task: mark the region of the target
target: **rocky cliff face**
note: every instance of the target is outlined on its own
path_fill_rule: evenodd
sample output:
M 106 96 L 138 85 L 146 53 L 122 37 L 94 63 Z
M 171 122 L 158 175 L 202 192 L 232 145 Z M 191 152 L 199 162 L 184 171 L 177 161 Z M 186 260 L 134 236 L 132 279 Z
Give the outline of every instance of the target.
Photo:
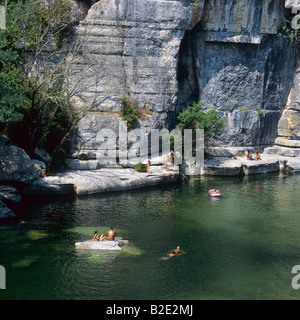
M 227 122 L 226 129 L 212 142 L 216 146 L 255 146 L 272 145 L 277 137 L 277 126 L 286 104 L 297 66 L 298 47 L 289 45 L 288 41 L 276 35 L 278 27 L 282 24 L 285 10 L 284 1 L 280 0 L 241 1 L 229 0 L 200 0 L 193 6 L 189 0 L 166 1 L 158 0 L 101 0 L 95 3 L 91 2 L 84 18 L 76 29 L 74 39 L 82 39 L 82 50 L 89 53 L 89 59 L 99 62 L 80 80 L 80 90 L 74 99 L 75 108 L 86 116 L 79 122 L 77 138 L 73 142 L 72 156 L 81 151 L 93 157 L 98 145 L 96 137 L 100 128 L 117 128 L 120 119 L 118 99 L 123 96 L 129 96 L 145 113 L 140 125 L 147 131 L 153 128 L 161 128 L 167 123 L 172 127 L 175 123 L 176 116 L 184 106 L 194 101 L 204 101 L 206 110 L 215 106 Z M 73 68 L 75 75 L 79 65 L 87 64 L 86 56 L 74 58 Z
M 276 36 L 278 26 L 284 14 L 283 1 L 205 1 L 203 18 L 192 31 L 188 33 L 182 47 L 179 59 L 179 98 L 178 109 L 181 110 L 187 102 L 191 102 L 197 98 L 205 102 L 206 109 L 216 107 L 220 113 L 227 121 L 227 127 L 220 136 L 212 143 L 217 146 L 253 146 L 273 144 L 277 135 L 277 124 L 285 106 L 292 83 L 292 79 L 297 63 L 297 50 L 289 44 L 287 40 Z

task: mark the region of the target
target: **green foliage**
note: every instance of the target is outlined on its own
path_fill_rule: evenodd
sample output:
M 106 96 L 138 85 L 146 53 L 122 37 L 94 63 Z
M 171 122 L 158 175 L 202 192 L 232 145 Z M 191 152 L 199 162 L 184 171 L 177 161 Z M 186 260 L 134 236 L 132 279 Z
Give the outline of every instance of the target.
M 24 103 L 24 95 L 22 89 L 15 87 L 11 86 L 7 83 L 0 80 L 0 124 L 5 124 L 11 122 L 18 122 L 22 120 L 23 116 L 20 111 Z
M 239 150 L 236 155 L 237 156 L 241 157 L 244 156 L 244 151 L 243 150 Z
M 55 50 L 61 49 L 63 45 L 66 40 L 70 36 L 72 29 L 72 2 L 68 0 L 60 1 L 62 0 L 55 0 L 51 8 L 52 9 L 47 11 L 44 16 L 45 20 L 52 24 L 55 41 Z M 54 17 L 53 15 L 54 11 L 56 13 Z
M 7 14 L 6 15 L 6 29 L 0 31 L 0 124 L 15 122 L 21 121 L 23 117 L 23 112 L 25 105 L 25 94 L 23 85 L 22 64 L 23 66 L 22 57 L 25 50 L 34 43 L 34 34 L 36 30 L 37 22 L 35 11 L 39 5 L 34 6 L 28 1 L 8 1 L 6 9 Z M 26 43 L 24 40 L 26 35 Z
M 293 39 L 295 36 L 295 30 L 285 25 L 281 25 L 281 27 L 280 25 L 277 31 L 277 36 L 280 37 L 284 37 L 282 38 L 293 40 Z
M 200 4 L 200 0 L 190 0 L 191 3 L 189 4 L 192 6 L 198 6 Z
M 258 106 L 257 111 L 257 112 L 260 117 L 263 113 L 263 109 L 259 107 Z
M 206 112 L 202 112 L 203 102 L 197 102 L 199 103 L 194 102 L 193 104 L 189 106 L 185 109 L 178 115 L 178 119 L 179 123 L 178 122 L 177 128 L 181 130 L 186 129 L 192 129 L 194 134 L 196 129 L 204 129 L 205 136 L 207 137 L 218 133 L 222 130 L 226 123 L 225 119 L 219 117 L 218 111 L 214 108 Z
M 42 81 L 33 75 L 29 76 L 25 71 L 24 56 L 30 51 L 37 60 L 42 51 L 41 49 L 50 39 L 54 37 L 57 51 L 62 45 L 65 37 L 69 34 L 71 26 L 71 9 L 72 3 L 68 0 L 54 0 L 47 4 L 43 1 L 29 0 L 7 0 L 6 13 L 7 26 L 5 30 L 0 30 L 0 132 L 5 133 L 16 143 L 31 155 L 36 145 L 43 147 L 51 154 L 71 128 L 77 117 L 71 110 L 70 102 L 63 87 L 63 77 L 44 64 Z M 26 71 L 31 70 L 30 63 Z M 55 163 L 63 162 L 59 159 Z M 58 152 L 58 159 L 61 153 Z
M 136 126 L 138 122 L 140 115 L 140 111 L 132 107 L 132 104 L 129 98 L 127 97 L 123 97 L 119 99 L 119 103 L 121 104 L 121 109 L 122 117 L 123 121 L 127 121 L 128 130 L 129 129 L 134 129 Z
M 241 112 L 247 113 L 248 111 L 248 109 L 243 107 L 238 108 L 238 111 Z
M 83 153 L 83 154 L 80 155 L 78 159 L 81 161 L 88 161 L 89 159 L 88 155 Z
M 135 164 L 134 170 L 138 172 L 147 172 L 147 165 L 145 164 L 143 164 L 139 162 L 136 166 Z

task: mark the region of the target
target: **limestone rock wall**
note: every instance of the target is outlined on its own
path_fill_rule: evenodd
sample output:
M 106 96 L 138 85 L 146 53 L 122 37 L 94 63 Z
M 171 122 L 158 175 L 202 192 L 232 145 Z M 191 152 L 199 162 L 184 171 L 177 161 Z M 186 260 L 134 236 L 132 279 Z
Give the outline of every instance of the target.
M 74 41 L 81 39 L 82 55 L 73 59 L 73 80 L 70 76 L 70 82 L 77 82 L 76 78 L 84 66 L 93 60 L 93 67 L 88 70 L 79 83 L 78 92 L 74 96 L 74 107 L 85 115 L 79 123 L 77 134 L 73 141 L 72 157 L 81 152 L 86 153 L 92 158 L 98 146 L 96 139 L 97 133 L 101 128 L 117 128 L 120 117 L 120 105 L 117 100 L 123 96 L 128 96 L 143 110 L 147 110 L 139 125 L 147 131 L 153 128 L 162 128 L 167 123 L 172 127 L 175 123 L 176 115 L 189 103 L 200 100 L 205 102 L 205 109 L 216 107 L 227 122 L 226 128 L 212 143 L 216 146 L 241 146 L 272 145 L 277 137 L 277 125 L 286 104 L 297 65 L 298 48 L 289 45 L 288 41 L 277 36 L 277 30 L 283 21 L 285 5 L 283 0 L 239 0 L 199 0 L 197 6 L 192 6 L 189 0 L 166 1 L 158 0 L 100 0 L 92 5 L 75 30 Z
M 277 125 L 285 106 L 292 83 L 292 77 L 296 70 L 298 50 L 285 39 L 276 35 L 278 26 L 282 23 L 285 8 L 282 1 L 206 1 L 202 20 L 192 31 L 187 33 L 180 51 L 179 68 L 179 93 L 177 109 L 177 113 L 183 109 L 187 102 L 200 100 L 205 102 L 205 109 L 216 107 L 220 113 L 227 121 L 227 125 L 222 133 L 211 142 L 216 146 L 254 146 L 273 145 L 277 135 Z
M 300 69 L 298 68 L 294 78 L 293 85 L 290 92 L 286 106 L 280 119 L 278 125 L 277 137 L 274 146 L 266 149 L 266 152 L 270 154 L 277 154 L 287 156 L 300 156 Z
M 168 114 L 173 113 L 177 102 L 178 89 L 177 80 L 178 51 L 186 30 L 190 29 L 200 20 L 202 9 L 202 4 L 195 8 L 190 5 L 190 1 L 132 0 L 101 0 L 92 6 L 84 20 L 80 22 L 75 34 L 75 39 L 82 38 L 82 51 L 89 53 L 87 58 L 98 62 L 87 74 L 80 83 L 77 95 L 74 96 L 74 104 L 78 111 L 86 111 L 86 115 L 79 124 L 77 140 L 73 142 L 73 156 L 79 150 L 88 154 L 92 157 L 96 142 L 96 134 L 102 128 L 117 128 L 120 117 L 119 111 L 121 107 L 118 102 L 119 98 L 124 96 L 132 98 L 140 109 L 147 109 L 140 124 L 147 132 L 152 128 L 162 128 L 168 121 Z M 74 75 L 73 82 L 76 82 L 77 69 L 88 62 L 84 54 L 81 60 L 77 56 L 73 63 Z

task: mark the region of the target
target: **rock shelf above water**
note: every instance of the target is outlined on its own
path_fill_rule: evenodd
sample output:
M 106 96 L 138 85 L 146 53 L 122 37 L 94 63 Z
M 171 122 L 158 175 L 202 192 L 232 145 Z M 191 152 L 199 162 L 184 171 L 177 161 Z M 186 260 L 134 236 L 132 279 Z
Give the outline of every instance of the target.
M 162 166 L 152 166 L 150 174 L 137 172 L 130 168 L 122 169 L 105 168 L 96 170 L 75 170 L 64 173 L 57 174 L 54 176 L 43 177 L 36 180 L 24 189 L 24 194 L 33 195 L 40 195 L 91 194 L 127 190 L 162 185 L 167 185 L 183 181 L 183 176 L 178 167 L 170 167 L 167 172 Z M 204 175 L 211 176 L 232 176 L 261 174 L 284 171 L 291 172 L 300 172 L 300 158 L 290 157 L 284 157 L 275 155 L 261 154 L 262 160 L 248 160 L 244 157 L 239 157 L 235 160 L 227 157 L 217 157 L 205 161 Z
M 118 251 L 122 250 L 121 246 L 128 244 L 128 240 L 116 240 L 114 241 L 91 241 L 79 242 L 75 243 L 75 247 L 76 249 L 95 250 L 112 250 L 110 251 L 118 250 Z
M 288 172 L 300 172 L 300 158 L 279 156 L 275 155 L 261 154 L 262 160 L 247 160 L 246 157 L 238 157 L 232 160 L 227 157 L 217 157 L 210 160 L 206 161 L 205 166 L 205 175 L 232 176 L 244 175 L 263 174 L 271 172 L 287 171 Z
M 134 189 L 159 185 L 166 185 L 179 182 L 182 180 L 182 175 L 180 172 L 178 167 L 173 168 L 173 170 L 167 171 L 160 166 L 151 168 L 150 174 L 137 172 L 132 169 L 116 169 L 108 168 L 96 170 L 75 170 L 53 176 L 43 177 L 35 181 L 24 189 L 24 194 L 35 195 L 52 195 L 75 194 L 91 194 L 115 191 Z

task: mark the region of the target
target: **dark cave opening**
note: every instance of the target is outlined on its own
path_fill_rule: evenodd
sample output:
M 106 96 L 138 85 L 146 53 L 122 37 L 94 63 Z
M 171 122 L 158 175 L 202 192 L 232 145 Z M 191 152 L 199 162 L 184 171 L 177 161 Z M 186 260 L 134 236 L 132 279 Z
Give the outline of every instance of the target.
M 199 79 L 200 75 L 198 53 L 196 37 L 196 33 L 198 32 L 198 25 L 192 30 L 187 30 L 182 40 L 179 51 L 178 64 L 177 74 L 178 88 L 178 96 L 177 103 L 174 116 L 177 118 L 178 114 L 188 105 L 190 105 L 194 102 L 198 102 L 200 97 L 200 92 Z

